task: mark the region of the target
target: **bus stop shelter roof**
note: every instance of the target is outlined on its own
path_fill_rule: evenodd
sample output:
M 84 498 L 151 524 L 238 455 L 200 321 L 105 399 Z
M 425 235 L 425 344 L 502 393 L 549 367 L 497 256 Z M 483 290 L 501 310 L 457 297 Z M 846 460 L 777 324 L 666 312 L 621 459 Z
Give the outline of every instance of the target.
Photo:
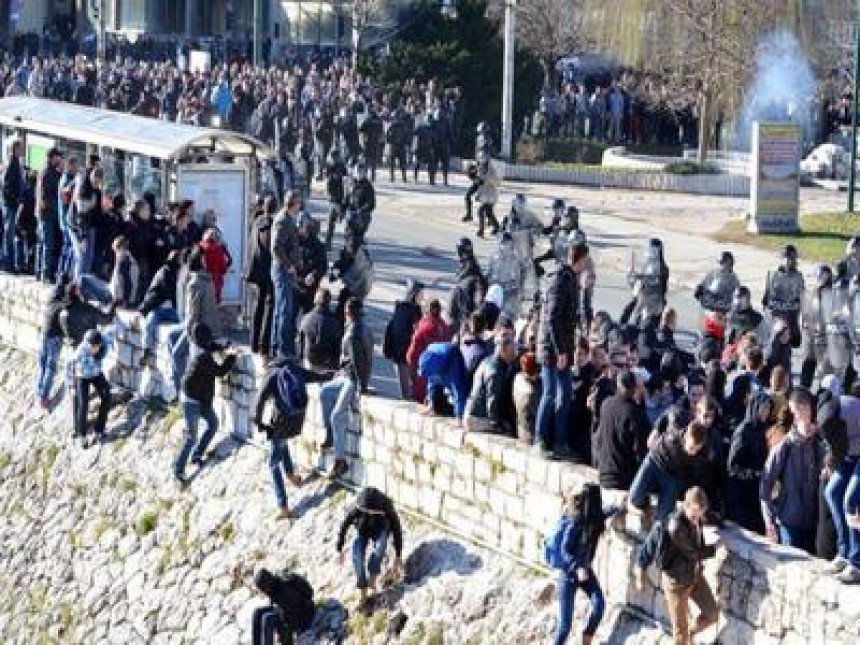
M 189 148 L 202 148 L 237 156 L 257 154 L 264 158 L 273 156 L 273 151 L 267 145 L 248 136 L 231 131 L 199 127 L 51 100 L 27 97 L 9 97 L 0 99 L 0 124 L 40 134 L 97 145 L 165 160 L 178 158 Z

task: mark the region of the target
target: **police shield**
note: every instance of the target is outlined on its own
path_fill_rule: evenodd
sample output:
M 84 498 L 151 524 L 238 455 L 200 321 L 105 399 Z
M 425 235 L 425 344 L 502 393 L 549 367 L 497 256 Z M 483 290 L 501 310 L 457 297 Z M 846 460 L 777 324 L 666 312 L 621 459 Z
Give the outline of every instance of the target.
M 814 289 L 809 291 L 804 299 L 803 314 L 803 331 L 808 354 L 813 352 L 817 361 L 821 361 L 826 356 L 827 350 L 826 323 L 827 317 L 825 310 L 832 311 L 832 300 L 829 289 L 818 290 Z
M 733 292 L 736 285 L 736 280 L 733 275 L 722 271 L 715 271 L 710 274 L 705 282 L 701 300 L 702 307 L 709 311 L 727 312 L 730 310 Z
M 786 273 L 782 271 L 778 271 L 771 274 L 767 288 L 768 297 L 767 306 L 770 312 L 777 317 L 788 314 L 793 314 L 800 311 L 803 292 L 798 287 L 803 283 L 793 279 Z
M 838 376 L 844 379 L 844 371 L 852 360 L 853 348 L 852 348 L 848 292 L 846 288 L 835 287 L 826 292 L 822 298 L 822 311 L 826 316 L 827 356 L 831 367 Z
M 538 283 L 534 268 L 533 258 L 534 236 L 532 230 L 528 228 L 522 228 L 512 233 L 514 251 L 522 268 L 523 275 L 522 284 L 523 292 L 521 295 L 522 299 L 526 300 L 530 299 L 538 288 Z
M 502 242 L 494 255 L 490 259 L 488 274 L 489 283 L 499 285 L 502 289 L 504 300 L 503 311 L 515 321 L 519 315 L 520 303 L 522 296 L 523 270 L 523 264 L 511 242 Z
M 660 316 L 664 307 L 660 266 L 657 259 L 646 254 L 641 262 L 637 264 L 635 253 L 631 252 L 631 260 L 628 281 L 637 300 L 637 307 L 640 318 L 647 320 Z

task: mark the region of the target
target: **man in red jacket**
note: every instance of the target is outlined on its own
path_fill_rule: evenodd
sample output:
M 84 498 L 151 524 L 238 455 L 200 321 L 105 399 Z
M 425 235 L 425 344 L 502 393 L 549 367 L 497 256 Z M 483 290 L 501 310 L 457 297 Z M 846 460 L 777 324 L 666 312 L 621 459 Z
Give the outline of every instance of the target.
M 438 299 L 432 299 L 429 304 L 426 312 L 419 322 L 416 328 L 406 355 L 406 361 L 415 375 L 417 373 L 420 356 L 430 344 L 441 342 L 447 342 L 450 336 L 448 327 L 441 315 L 442 309 Z M 412 387 L 413 398 L 416 402 L 424 403 L 426 398 L 426 381 L 422 378 L 415 376 Z

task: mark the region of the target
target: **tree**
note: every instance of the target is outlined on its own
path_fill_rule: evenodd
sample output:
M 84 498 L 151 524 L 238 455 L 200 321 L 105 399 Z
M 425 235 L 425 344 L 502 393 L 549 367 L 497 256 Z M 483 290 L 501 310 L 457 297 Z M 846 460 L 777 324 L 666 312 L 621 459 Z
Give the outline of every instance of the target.
M 371 24 L 372 20 L 380 14 L 383 7 L 383 0 L 353 0 L 352 7 L 352 65 L 353 69 L 357 69 L 359 55 L 363 39 Z
M 519 0 L 516 5 L 516 36 L 518 44 L 533 54 L 540 63 L 544 76 L 544 88 L 554 86 L 555 65 L 564 56 L 580 54 L 587 50 L 590 44 L 585 27 L 585 0 Z M 487 14 L 498 23 L 503 30 L 506 0 L 492 0 Z
M 781 0 L 759 0 L 752 2 L 745 0 L 665 0 L 663 4 L 661 22 L 668 31 L 662 42 L 672 51 L 666 51 L 664 60 L 670 61 L 665 71 L 667 79 L 676 91 L 691 91 L 695 92 L 699 121 L 698 161 L 706 161 L 718 106 L 727 96 L 727 89 L 744 87 L 754 71 L 756 47 L 760 37 L 766 31 L 772 29 L 779 14 Z

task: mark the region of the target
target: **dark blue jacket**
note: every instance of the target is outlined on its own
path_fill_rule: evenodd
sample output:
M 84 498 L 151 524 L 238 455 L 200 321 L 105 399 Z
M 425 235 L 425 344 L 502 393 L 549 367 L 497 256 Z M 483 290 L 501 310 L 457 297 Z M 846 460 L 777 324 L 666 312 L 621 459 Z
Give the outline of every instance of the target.
M 469 386 L 467 373 L 463 357 L 458 346 L 451 343 L 431 343 L 420 356 L 418 369 L 419 375 L 427 380 L 429 385 L 439 383 L 454 396 L 454 407 L 457 418 L 462 418 L 469 394 Z
M 576 570 L 580 568 L 590 569 L 592 564 L 597 546 L 596 542 L 592 544 L 588 543 L 584 537 L 581 524 L 575 519 L 568 524 L 562 539 L 561 546 L 561 554 L 564 565 L 564 570 L 568 576 L 575 576 Z M 603 510 L 603 521 L 615 515 L 619 510 L 619 506 L 605 506 Z

